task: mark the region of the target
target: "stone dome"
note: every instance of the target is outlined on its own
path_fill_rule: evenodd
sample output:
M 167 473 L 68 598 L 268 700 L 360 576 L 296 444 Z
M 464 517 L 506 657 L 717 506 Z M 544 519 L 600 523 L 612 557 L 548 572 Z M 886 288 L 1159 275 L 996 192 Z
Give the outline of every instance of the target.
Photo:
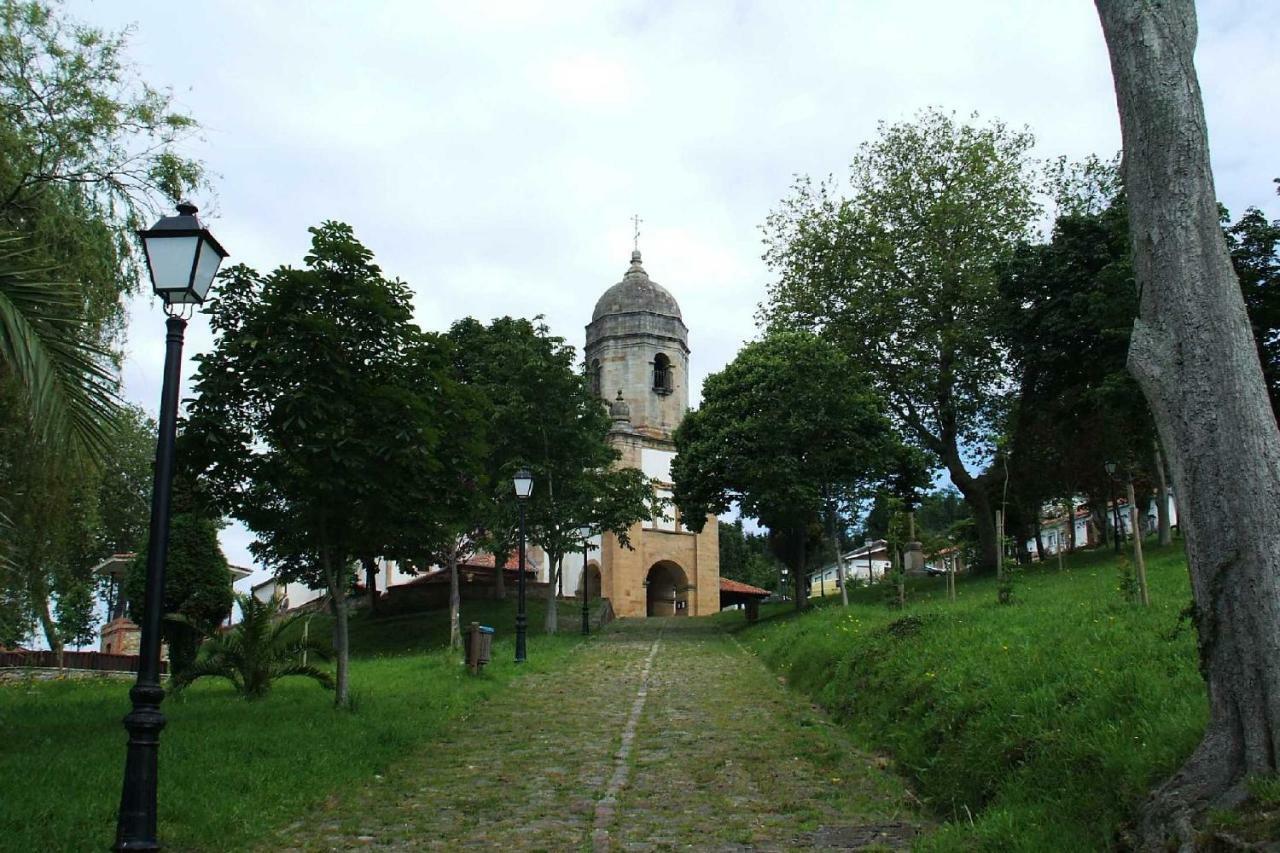
M 636 313 L 642 312 L 675 318 L 683 322 L 679 306 L 672 294 L 655 281 L 651 280 L 641 264 L 641 253 L 633 250 L 630 266 L 622 280 L 605 291 L 596 304 L 592 318 L 593 322 L 609 315 Z

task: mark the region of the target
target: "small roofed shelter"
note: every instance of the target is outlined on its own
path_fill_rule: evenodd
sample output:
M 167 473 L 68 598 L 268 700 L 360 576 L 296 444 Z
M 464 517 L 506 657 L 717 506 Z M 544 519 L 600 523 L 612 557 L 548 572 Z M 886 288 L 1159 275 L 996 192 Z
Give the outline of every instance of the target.
M 136 557 L 135 553 L 118 553 L 104 559 L 90 570 L 106 579 L 106 620 L 100 631 L 100 652 L 111 654 L 138 654 L 140 638 L 140 628 L 128 618 L 125 590 L 125 580 Z M 230 581 L 234 583 L 250 575 L 253 570 L 229 564 Z
M 755 622 L 759 617 L 759 603 L 772 594 L 767 590 L 727 578 L 721 577 L 719 581 L 720 585 L 720 606 L 722 610 L 735 605 L 744 605 L 747 622 Z

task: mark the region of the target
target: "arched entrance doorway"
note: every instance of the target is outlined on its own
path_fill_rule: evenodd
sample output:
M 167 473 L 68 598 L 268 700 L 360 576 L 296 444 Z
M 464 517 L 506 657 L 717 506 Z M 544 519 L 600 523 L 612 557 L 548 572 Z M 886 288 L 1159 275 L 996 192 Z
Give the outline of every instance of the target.
M 646 615 L 652 617 L 661 617 L 688 614 L 687 603 L 688 579 L 684 571 L 677 563 L 662 560 L 651 567 L 646 578 Z

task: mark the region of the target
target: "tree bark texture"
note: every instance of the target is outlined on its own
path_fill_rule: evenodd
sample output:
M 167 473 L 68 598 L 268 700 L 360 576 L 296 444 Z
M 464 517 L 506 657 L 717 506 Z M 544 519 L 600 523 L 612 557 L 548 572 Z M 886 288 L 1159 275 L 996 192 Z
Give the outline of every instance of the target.
M 1153 459 L 1157 485 L 1156 501 L 1157 509 L 1158 543 L 1161 547 L 1172 544 L 1171 523 L 1169 505 L 1169 492 L 1163 455 L 1157 441 L 1154 445 Z
M 452 549 L 448 557 L 448 564 L 450 575 L 450 595 L 449 599 L 450 617 L 450 647 L 456 649 L 461 647 L 460 616 L 460 594 L 458 570 L 458 550 Z
M 1176 775 L 1152 793 L 1141 814 L 1141 843 L 1148 849 L 1161 849 L 1167 835 L 1176 837 L 1184 850 L 1194 849 L 1193 819 L 1210 807 L 1228 807 L 1243 798 L 1246 775 L 1276 772 L 1280 722 L 1280 543 L 1280 441 L 1239 288 L 1219 224 L 1202 102 L 1193 62 L 1197 25 L 1193 0 L 1096 0 L 1111 58 L 1120 116 L 1139 308 L 1127 362 L 1151 407 L 1179 501 L 1195 604 L 1202 670 L 1207 680 L 1211 716 L 1203 740 Z
M 32 590 L 33 600 L 37 602 L 37 614 L 47 643 L 51 651 L 55 653 L 58 669 L 63 668 L 64 654 L 64 643 L 50 609 L 48 592 L 40 585 Z M 35 595 L 38 590 L 39 596 Z
M 807 557 L 805 543 L 806 530 L 802 527 L 791 530 L 793 544 L 791 549 L 794 559 L 792 570 L 794 578 L 795 593 L 794 606 L 797 611 L 803 611 L 807 605 L 806 574 Z
M 349 654 L 348 605 L 344 580 L 332 556 L 327 549 L 322 549 L 321 555 L 322 565 L 334 615 L 334 642 L 336 662 L 335 707 L 346 708 L 349 704 L 348 668 Z
M 996 571 L 999 548 L 992 503 L 983 480 L 970 476 L 959 461 L 958 454 L 955 464 L 948 464 L 947 468 L 953 482 L 971 509 L 978 540 L 978 559 L 970 569 L 970 575 L 979 575 Z

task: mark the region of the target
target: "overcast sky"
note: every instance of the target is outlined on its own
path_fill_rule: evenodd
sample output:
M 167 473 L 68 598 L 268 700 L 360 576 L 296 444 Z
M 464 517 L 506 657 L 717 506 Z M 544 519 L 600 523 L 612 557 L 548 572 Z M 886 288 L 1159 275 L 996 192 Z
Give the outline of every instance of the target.
M 263 270 L 300 262 L 308 244 L 307 228 L 327 218 L 349 222 L 386 271 L 412 285 L 419 324 L 441 330 L 462 316 L 545 315 L 553 331 L 579 347 L 595 300 L 627 268 L 633 213 L 642 216 L 640 245 L 648 272 L 677 297 L 690 331 L 693 401 L 706 374 L 722 368 L 756 331 L 752 317 L 770 278 L 761 258 L 760 226 L 798 174 L 842 174 L 858 144 L 874 135 L 877 120 L 905 120 L 927 105 L 998 118 L 1036 133 L 1038 156 L 1112 154 L 1120 144 L 1106 49 L 1092 4 L 1086 0 L 763 2 L 348 2 L 69 2 L 73 16 L 112 29 L 133 26 L 130 52 L 148 83 L 168 87 L 205 130 L 188 149 L 215 173 L 214 197 L 194 199 L 233 260 Z M 1200 70 L 1219 196 L 1235 213 L 1256 204 L 1275 217 L 1280 78 L 1280 3 L 1249 0 L 1200 2 Z M 163 343 L 162 311 L 148 296 L 132 304 L 125 371 L 126 395 L 154 414 L 158 403 Z M 231 562 L 249 566 L 247 532 L 231 527 L 222 540 Z M 208 330 L 198 318 L 188 333 L 186 356 L 209 346 Z

